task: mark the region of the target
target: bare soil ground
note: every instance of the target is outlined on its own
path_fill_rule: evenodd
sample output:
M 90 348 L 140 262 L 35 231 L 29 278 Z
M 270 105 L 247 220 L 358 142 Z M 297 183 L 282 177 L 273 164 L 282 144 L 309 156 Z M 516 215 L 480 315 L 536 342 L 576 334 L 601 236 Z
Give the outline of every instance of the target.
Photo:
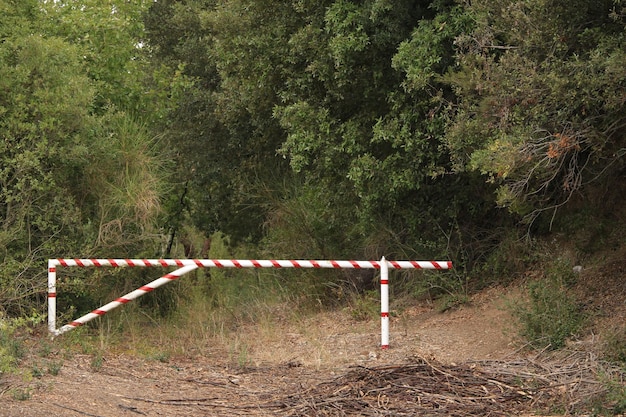
M 112 353 L 101 356 L 68 353 L 52 344 L 45 363 L 63 363 L 58 373 L 44 370 L 35 377 L 27 377 L 42 359 L 34 354 L 24 362 L 24 374 L 11 376 L 0 382 L 0 417 L 95 416 L 99 417 L 144 416 L 315 415 L 390 415 L 482 415 L 503 416 L 537 412 L 555 402 L 574 404 L 570 394 L 575 390 L 603 389 L 596 382 L 591 368 L 580 367 L 580 363 L 591 363 L 588 352 L 579 352 L 555 361 L 539 361 L 537 353 L 524 352 L 514 338 L 512 318 L 504 306 L 508 298 L 517 296 L 518 290 L 494 288 L 480 293 L 458 309 L 440 313 L 430 305 L 414 306 L 391 319 L 390 349 L 380 350 L 380 323 L 376 320 L 356 321 L 346 312 L 320 314 L 298 320 L 242 329 L 235 339 L 207 344 L 205 352 L 161 358 Z

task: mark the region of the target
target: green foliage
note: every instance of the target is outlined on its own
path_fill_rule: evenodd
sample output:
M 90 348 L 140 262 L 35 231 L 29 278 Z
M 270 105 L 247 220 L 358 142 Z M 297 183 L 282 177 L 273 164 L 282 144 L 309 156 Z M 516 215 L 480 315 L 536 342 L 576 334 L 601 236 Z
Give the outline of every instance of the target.
M 606 359 L 616 362 L 620 362 L 626 365 L 626 326 L 622 326 L 607 332 L 605 339 L 603 353 Z
M 325 12 L 322 19 L 315 20 L 292 36 L 292 45 L 306 51 L 307 55 L 293 53 L 300 70 L 287 73 L 290 81 L 282 94 L 285 101 L 276 107 L 274 113 L 287 135 L 280 151 L 289 158 L 292 168 L 306 179 L 305 186 L 314 183 L 330 191 L 323 197 L 332 209 L 331 217 L 344 218 L 343 210 L 354 216 L 355 227 L 345 226 L 342 235 L 350 237 L 349 245 L 378 248 L 390 256 L 395 253 L 405 256 L 435 256 L 424 247 L 439 245 L 439 253 L 445 248 L 444 236 L 456 222 L 465 228 L 472 221 L 479 222 L 489 216 L 499 224 L 498 216 L 485 202 L 492 199 L 489 190 L 470 175 L 451 176 L 451 162 L 442 141 L 447 120 L 446 108 L 452 91 L 438 80 L 454 66 L 454 37 L 471 26 L 471 19 L 462 14 L 462 8 L 447 6 L 443 1 L 431 10 L 410 2 L 368 2 L 358 5 L 346 2 L 335 2 Z M 419 83 L 417 74 L 427 74 Z M 334 201 L 332 195 L 339 195 L 342 201 Z M 308 205 L 318 207 L 324 203 Z
M 2 0 L 0 3 L 0 38 L 5 39 L 9 38 L 15 35 L 23 36 L 29 34 L 33 17 L 38 14 L 39 0 Z
M 380 299 L 378 291 L 371 290 L 361 294 L 353 294 L 352 299 L 348 307 L 350 314 L 353 319 L 360 321 L 368 321 L 380 316 Z
M 611 1 L 592 2 L 588 1 L 560 2 L 538 0 L 525 3 L 514 3 L 493 0 L 474 3 L 464 12 L 475 18 L 475 29 L 457 37 L 459 67 L 445 77 L 447 82 L 454 87 L 457 98 L 447 130 L 446 141 L 460 167 L 479 171 L 500 186 L 497 199 L 499 204 L 532 221 L 545 210 L 563 205 L 583 186 L 603 178 L 614 179 L 620 176 L 624 131 L 624 104 L 623 97 L 625 82 L 623 37 L 624 21 L 621 15 L 612 14 L 613 6 Z
M 0 67 L 1 80 L 0 109 L 2 115 L 0 134 L 4 139 L 0 147 L 0 217 L 2 224 L 0 235 L 0 251 L 3 264 L 0 297 L 4 309 L 10 313 L 20 312 L 25 299 L 31 297 L 44 283 L 41 272 L 36 270 L 39 254 L 52 251 L 51 236 L 58 236 L 55 246 L 61 244 L 70 231 L 75 231 L 79 226 L 80 214 L 71 193 L 59 193 L 60 187 L 72 185 L 67 182 L 67 173 L 86 164 L 86 147 L 80 145 L 79 138 L 90 122 L 86 109 L 91 99 L 92 90 L 81 72 L 76 49 L 59 39 L 29 35 L 14 38 L 0 45 L 0 53 L 3 57 Z M 71 238 L 64 243 L 71 243 Z
M 585 319 L 584 315 L 574 296 L 569 289 L 575 278 L 571 268 L 562 261 L 550 267 L 544 278 L 531 282 L 528 286 L 528 301 L 513 304 L 513 311 L 520 322 L 520 334 L 532 347 L 556 349 L 563 347 L 567 339 L 575 334 L 581 329 Z
M 44 1 L 40 7 L 51 17 L 42 21 L 40 28 L 59 37 L 81 49 L 87 76 L 91 79 L 95 92 L 94 100 L 91 104 L 92 111 L 105 114 L 111 106 L 147 119 L 157 120 L 151 112 L 158 114 L 159 103 L 152 102 L 153 96 L 150 91 L 141 88 L 144 81 L 145 61 L 143 57 L 145 53 L 142 47 L 144 32 L 142 16 L 151 2 L 143 0 L 126 1 L 114 0 L 104 2 L 97 0 Z
M 16 328 L 15 324 L 5 319 L 0 319 L 0 374 L 14 371 L 19 363 L 20 360 L 24 354 L 24 349 L 22 341 L 16 334 Z
M 626 410 L 626 388 L 623 382 L 623 369 L 610 368 L 600 373 L 599 378 L 603 385 L 604 391 L 592 400 L 589 408 L 593 410 L 593 415 L 602 416 L 621 416 Z
M 49 374 L 53 376 L 57 376 L 59 373 L 62 367 L 62 362 L 58 361 L 52 361 L 48 363 L 47 368 Z
M 221 336 L 246 324 L 258 322 L 283 295 L 277 272 L 255 269 L 224 269 L 213 268 L 202 270 L 181 280 L 179 290 L 176 297 L 176 306 L 165 319 L 176 326 L 189 327 L 198 341 L 210 337 Z M 220 233 L 215 233 L 211 237 L 210 259 L 231 259 L 240 257 L 241 253 L 232 253 L 227 237 Z
M 508 230 L 502 227 L 488 232 L 496 234 L 488 238 L 484 237 L 480 240 L 481 246 L 474 250 L 481 255 L 474 255 L 477 259 L 476 265 L 469 273 L 474 289 L 480 289 L 493 284 L 507 284 L 515 281 L 530 267 L 536 264 L 539 260 L 539 254 L 543 250 L 537 243 L 515 230 Z
M 445 311 L 468 301 L 468 296 L 470 289 L 468 279 L 454 271 L 447 272 L 441 271 L 434 272 L 430 271 L 421 271 L 418 273 L 407 272 L 394 280 L 394 287 L 397 294 L 405 294 L 415 299 L 419 300 L 428 299 L 437 301 L 439 311 Z
M 24 344 L 24 335 L 32 331 L 32 327 L 40 324 L 43 320 L 43 316 L 36 312 L 32 312 L 29 316 L 18 318 L 7 318 L 2 314 L 0 314 L 0 374 L 13 372 L 19 364 L 26 351 Z
M 401 2 L 392 5 L 375 2 L 359 5 L 346 2 L 335 2 L 316 23 L 317 49 L 312 49 L 298 32 L 292 38 L 292 48 L 310 47 L 308 56 L 299 56 L 299 65 L 287 74 L 293 80 L 282 93 L 286 100 L 275 108 L 275 115 L 288 135 L 280 151 L 288 156 L 294 170 L 305 173 L 308 178 L 329 182 L 350 182 L 360 199 L 380 198 L 383 190 L 395 185 L 393 179 L 410 181 L 424 171 L 402 166 L 395 152 L 419 152 L 419 147 L 404 143 L 417 129 L 405 125 L 406 133 L 399 138 L 391 129 L 399 124 L 380 120 L 394 110 L 394 97 L 402 79 L 392 67 L 393 52 L 410 32 L 415 18 L 421 17 L 424 9 Z M 300 30 L 309 32 L 313 29 L 308 26 Z M 304 71 L 298 72 L 294 69 L 304 66 Z M 411 188 L 416 188 L 420 184 L 413 184 Z
M 104 358 L 101 352 L 96 352 L 93 356 L 90 365 L 91 370 L 95 372 L 99 372 L 101 370 L 104 363 Z
M 143 24 L 138 20 L 142 10 L 140 5 L 122 1 L 102 3 L 85 0 L 60 2 L 22 2 L 1 18 L 13 25 L 2 25 L 2 42 L 0 46 L 0 161 L 0 261 L 3 267 L 0 276 L 0 310 L 16 317 L 40 305 L 45 288 L 45 258 L 62 256 L 89 257 L 104 251 L 110 257 L 139 253 L 154 242 L 153 224 L 160 211 L 160 201 L 165 182 L 164 165 L 158 162 L 163 156 L 142 118 L 156 109 L 145 92 L 141 80 L 139 46 Z M 74 280 L 75 286 L 67 288 L 65 294 L 88 303 L 98 296 L 98 289 L 78 278 L 82 273 L 77 273 Z M 8 3 L 0 2 L 0 8 L 9 7 Z
M 160 212 L 161 197 L 166 191 L 166 173 L 167 164 L 160 159 L 164 153 L 146 126 L 127 114 L 119 112 L 112 114 L 108 114 L 100 120 L 94 131 L 96 137 L 105 138 L 92 151 L 92 159 L 100 163 L 90 165 L 85 171 L 85 184 L 92 194 L 97 189 L 97 218 L 97 233 L 95 245 L 111 254 L 121 245 L 126 252 L 134 240 L 146 239 L 145 232 L 150 232 Z
M 275 154 L 282 137 L 277 124 L 271 116 L 281 82 L 277 68 L 282 64 L 271 48 L 283 45 L 281 41 L 285 27 L 282 5 L 276 8 L 254 2 L 234 1 L 218 6 L 212 2 L 189 1 L 185 3 L 167 1 L 154 3 L 146 15 L 146 25 L 151 47 L 156 51 L 155 62 L 168 67 L 173 75 L 172 84 L 173 96 L 178 100 L 172 105 L 165 137 L 169 146 L 176 150 L 173 156 L 178 164 L 178 179 L 188 187 L 187 199 L 174 210 L 182 209 L 188 213 L 195 226 L 208 236 L 219 230 L 226 233 L 236 241 L 260 238 L 264 214 L 256 190 L 286 174 L 286 162 Z M 167 227 L 178 228 L 174 220 Z
M 189 186 L 185 208 L 196 226 L 208 234 L 220 229 L 237 241 L 247 237 L 258 241 L 262 223 L 292 197 L 281 194 L 281 181 L 296 174 L 305 188 L 319 187 L 330 191 L 322 194 L 324 211 L 332 207 L 336 213 L 324 213 L 325 218 L 355 218 L 363 240 L 383 215 L 403 223 L 412 212 L 424 210 L 435 200 L 422 204 L 415 194 L 425 188 L 446 186 L 430 180 L 446 171 L 447 156 L 441 154 L 441 144 L 437 139 L 442 133 L 441 104 L 430 89 L 403 92 L 403 74 L 398 69 L 408 61 L 412 51 L 406 48 L 401 63 L 394 64 L 394 52 L 411 34 L 418 19 L 436 16 L 426 3 L 373 1 L 358 5 L 345 1 L 327 2 L 270 3 L 259 1 L 233 1 L 218 5 L 211 2 L 188 1 L 183 4 L 172 2 L 154 3 L 145 18 L 150 40 L 159 61 L 179 70 L 190 81 L 176 108 L 170 114 L 172 125 L 166 136 L 181 155 L 180 176 Z M 452 61 L 453 33 L 462 29 L 451 24 L 441 41 L 448 56 L 436 70 L 443 71 Z M 416 235 L 428 227 L 429 219 L 412 220 L 421 226 L 407 228 L 403 235 Z M 347 224 L 337 235 L 348 235 L 353 246 L 353 232 Z M 431 213 L 444 212 L 442 202 Z M 449 219 L 439 215 L 436 220 L 448 224 Z M 274 196 L 268 200 L 266 190 L 272 190 Z M 445 9 L 444 1 L 437 6 Z
M 11 395 L 14 400 L 21 401 L 25 401 L 30 399 L 32 394 L 31 389 L 32 388 L 14 388 L 10 390 Z
M 613 381 L 609 387 L 609 393 L 607 396 L 607 400 L 611 405 L 609 410 L 611 414 L 616 416 L 623 415 L 624 412 L 626 412 L 626 389 L 624 386 L 622 381 Z M 602 409 L 606 410 L 608 408 L 605 404 Z
M 284 195 L 283 199 L 277 199 L 269 195 L 268 201 L 272 201 L 265 226 L 267 230 L 264 246 L 267 253 L 279 258 L 304 259 L 340 259 L 358 250 L 359 235 L 355 224 L 357 220 L 354 213 L 341 210 L 341 205 L 345 203 L 346 197 L 335 194 L 326 187 L 296 183 L 286 186 L 290 189 L 280 190 L 280 195 Z
M 0 0 L 0 282 L 0 310 L 14 317 L 43 304 L 46 257 L 122 257 L 177 253 L 175 238 L 218 236 L 223 254 L 259 252 L 254 244 L 263 243 L 272 257 L 302 258 L 452 258 L 459 272 L 426 276 L 420 289 L 406 275 L 397 284 L 409 294 L 449 294 L 450 303 L 462 302 L 473 286 L 485 285 L 484 276 L 509 279 L 533 259 L 528 241 L 516 240 L 515 223 L 521 218 L 544 230 L 556 222 L 556 209 L 568 203 L 577 192 L 597 184 L 610 188 L 624 176 L 626 69 L 624 6 L 621 1 L 483 0 L 473 2 L 386 0 L 350 1 L 342 0 L 271 2 L 263 0 L 109 1 L 87 0 L 35 1 Z M 280 299 L 293 290 L 295 299 L 309 291 L 322 305 L 347 288 L 367 291 L 373 277 L 331 273 L 314 279 L 305 272 L 210 271 L 139 301 L 137 306 L 169 315 L 181 300 L 208 298 L 213 305 L 231 312 L 261 292 Z M 59 282 L 59 304 L 68 315 L 85 311 L 151 279 L 145 272 L 68 272 Z M 566 312 L 576 304 L 558 292 L 561 284 L 550 277 L 531 288 L 527 319 Z M 557 344 L 577 326 L 544 330 L 560 336 L 548 343 Z M 175 249 L 160 249 L 168 234 Z M 544 333 L 537 322 L 529 332 Z

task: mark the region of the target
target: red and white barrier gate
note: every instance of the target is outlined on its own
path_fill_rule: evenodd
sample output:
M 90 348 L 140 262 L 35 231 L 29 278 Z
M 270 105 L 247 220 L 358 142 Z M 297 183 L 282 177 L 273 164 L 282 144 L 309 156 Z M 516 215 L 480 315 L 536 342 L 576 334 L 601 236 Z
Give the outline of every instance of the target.
M 350 269 L 380 269 L 381 299 L 381 348 L 386 350 L 389 346 L 389 294 L 388 290 L 389 278 L 388 269 L 451 269 L 453 264 L 449 261 L 387 261 L 384 257 L 379 261 L 301 260 L 231 260 L 187 259 L 49 259 L 48 264 L 48 330 L 54 337 L 74 329 L 102 315 L 119 306 L 127 303 L 198 268 L 319 268 Z M 56 275 L 58 266 L 67 267 L 179 267 L 174 271 L 169 273 L 57 329 L 56 325 Z

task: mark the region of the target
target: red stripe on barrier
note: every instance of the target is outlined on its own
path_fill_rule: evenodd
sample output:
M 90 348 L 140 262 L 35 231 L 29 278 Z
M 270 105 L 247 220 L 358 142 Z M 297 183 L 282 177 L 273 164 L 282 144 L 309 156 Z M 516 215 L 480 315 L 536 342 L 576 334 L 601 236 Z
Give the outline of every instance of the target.
M 70 326 L 75 327 L 79 327 L 83 325 L 84 324 L 76 321 L 75 321 L 71 323 L 70 322 Z
M 380 284 L 383 285 L 388 285 L 388 280 L 381 280 Z
M 351 260 L 349 261 L 354 268 L 359 269 L 362 267 L 358 264 L 359 263 L 353 260 Z
M 436 262 L 432 262 L 431 260 L 431 264 L 436 268 L 434 269 L 442 269 L 440 265 Z
M 232 261 L 236 268 L 242 268 L 242 265 L 236 260 L 234 260 Z
M 58 262 L 63 266 L 67 266 L 67 264 L 64 259 L 57 259 Z
M 261 267 L 261 264 L 256 260 L 251 260 L 252 263 L 254 267 L 259 268 Z
M 224 268 L 223 264 L 222 264 L 217 260 L 215 260 L 213 261 L 216 267 L 220 268 Z
M 448 261 L 447 264 L 448 269 L 452 269 L 453 268 L 452 261 Z
M 153 265 L 146 259 L 142 259 L 142 261 L 144 265 L 144 266 L 148 267 Z
M 197 259 L 194 259 L 194 263 L 197 264 L 195 265 L 201 268 L 205 266 Z
M 49 292 L 48 294 L 48 298 L 54 298 L 56 297 L 56 293 L 52 292 Z
M 375 261 L 371 261 L 372 266 L 376 269 L 381 269 L 381 266 L 380 262 Z
M 126 299 L 126 298 L 121 297 L 117 299 L 114 301 L 121 303 L 121 304 L 125 304 L 131 301 L 130 299 Z
M 312 264 L 314 268 L 321 268 L 321 267 L 318 262 L 317 262 L 314 260 L 312 260 L 311 263 Z
M 183 262 L 180 260 L 176 259 L 175 261 L 176 265 L 180 267 L 184 266 Z
M 275 260 L 270 260 L 270 261 L 274 267 L 279 268 L 280 268 L 283 266 Z
M 56 268 L 54 267 L 50 267 L 48 270 L 49 273 L 54 273 L 56 272 Z
M 401 268 L 400 264 L 396 261 L 388 261 L 392 266 L 392 267 L 396 269 L 400 269 Z
M 389 317 L 389 313 L 387 312 L 381 312 L 381 317 Z
M 292 260 L 290 261 L 295 268 L 301 268 L 300 262 L 299 264 L 296 260 Z
M 125 263 L 126 261 L 127 266 L 131 267 L 135 267 L 136 266 L 134 262 L 130 259 L 124 259 Z
M 150 292 L 154 290 L 154 288 L 147 286 L 143 286 L 139 288 L 138 289 L 138 290 L 143 291 L 147 293 L 148 292 Z
M 334 260 L 330 260 L 330 262 L 334 269 L 335 268 L 340 268 L 340 265 Z
M 417 269 L 421 269 L 421 267 L 418 262 L 414 261 L 410 261 L 410 264 L 414 266 Z
M 115 260 L 113 259 L 108 259 L 108 263 L 109 262 L 111 266 L 116 267 L 120 266 L 115 262 Z
M 105 312 L 107 311 L 99 310 L 98 309 L 93 311 L 92 312 L 92 313 L 97 315 L 101 316 L 107 313 Z
M 101 263 L 96 259 L 93 259 L 92 261 L 94 265 L 94 266 L 98 267 L 102 267 Z
M 81 261 L 80 259 L 74 259 L 74 260 L 78 266 L 83 267 L 85 266 Z

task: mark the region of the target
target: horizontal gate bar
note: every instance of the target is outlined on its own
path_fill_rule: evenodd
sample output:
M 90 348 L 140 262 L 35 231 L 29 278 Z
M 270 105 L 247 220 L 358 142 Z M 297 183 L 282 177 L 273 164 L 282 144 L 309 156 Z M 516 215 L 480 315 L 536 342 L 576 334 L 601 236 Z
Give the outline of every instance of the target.
M 326 268 L 371 269 L 380 269 L 381 262 L 372 260 L 368 261 L 342 260 L 261 260 L 211 259 L 69 259 L 62 258 L 49 260 L 54 266 L 73 267 L 178 267 L 193 265 L 199 268 L 215 267 L 220 268 Z M 394 269 L 451 269 L 453 264 L 449 261 L 387 261 L 389 268 Z

